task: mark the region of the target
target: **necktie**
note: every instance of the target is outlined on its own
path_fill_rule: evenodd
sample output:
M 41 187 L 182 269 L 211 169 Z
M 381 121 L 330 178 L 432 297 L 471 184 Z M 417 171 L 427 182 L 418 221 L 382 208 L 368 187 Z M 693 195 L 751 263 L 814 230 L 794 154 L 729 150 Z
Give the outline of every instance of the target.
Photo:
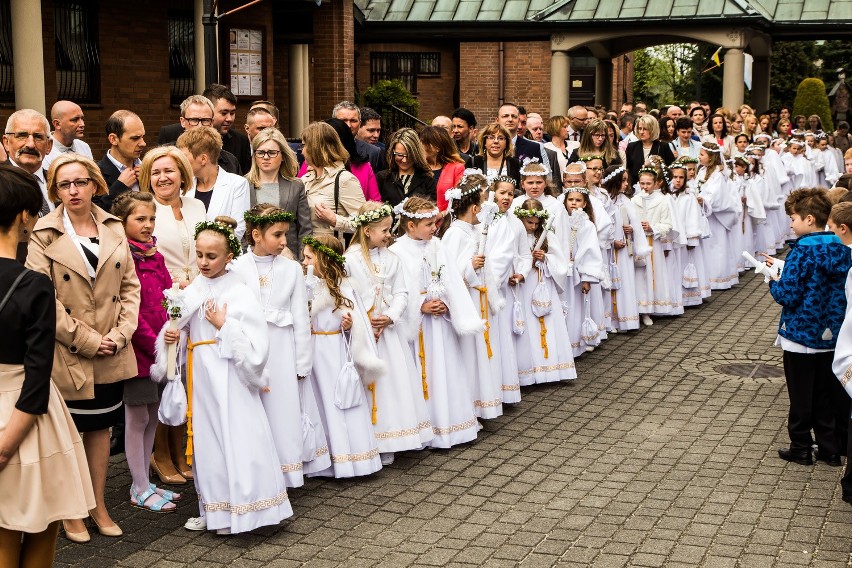
M 578 139 L 578 133 L 575 131 L 572 135 L 574 141 L 577 141 Z
M 49 205 L 47 201 L 43 196 L 41 208 L 39 212 L 39 217 L 44 217 L 50 213 L 50 209 Z M 38 177 L 34 175 L 34 177 L 39 185 L 40 190 L 41 189 L 41 185 L 40 181 Z

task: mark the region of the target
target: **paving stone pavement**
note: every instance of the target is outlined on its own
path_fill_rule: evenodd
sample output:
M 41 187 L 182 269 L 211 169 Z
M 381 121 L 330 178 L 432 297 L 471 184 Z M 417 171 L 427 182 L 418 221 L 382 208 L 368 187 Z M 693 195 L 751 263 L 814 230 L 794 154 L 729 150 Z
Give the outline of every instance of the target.
M 779 350 L 772 347 L 779 312 L 762 281 L 749 274 L 734 290 L 714 294 L 711 302 L 673 319 L 662 319 L 638 333 L 613 335 L 602 347 L 578 361 L 577 382 L 524 389 L 522 402 L 485 426 L 476 443 L 444 451 L 407 452 L 373 477 L 351 480 L 312 480 L 290 494 L 295 516 L 278 527 L 230 537 L 185 531 L 182 522 L 198 513 L 190 493 L 174 514 L 157 515 L 129 507 L 126 500 L 130 477 L 122 460 L 114 459 L 107 491 L 113 517 L 127 534 L 114 540 L 93 533 L 91 544 L 77 546 L 60 537 L 56 566 L 198 567 L 469 566 L 709 567 L 852 567 L 852 507 L 840 500 L 840 467 L 791 465 L 777 458 L 777 448 L 786 446 L 786 397 Z M 731 364 L 770 365 L 750 378 L 725 374 L 718 367 Z

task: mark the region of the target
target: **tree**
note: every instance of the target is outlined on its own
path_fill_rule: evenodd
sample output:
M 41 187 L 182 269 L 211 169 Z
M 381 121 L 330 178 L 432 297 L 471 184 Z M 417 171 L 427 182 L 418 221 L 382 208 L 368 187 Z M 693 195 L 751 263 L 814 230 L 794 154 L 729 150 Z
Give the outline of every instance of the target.
M 715 46 L 703 43 L 694 44 L 667 44 L 641 50 L 634 52 L 634 100 L 644 100 L 650 107 L 658 107 L 668 104 L 684 104 L 691 100 L 708 100 L 718 102 L 721 97 L 721 75 L 719 69 L 707 69 Z
M 378 111 L 388 108 L 393 105 L 414 116 L 417 116 L 420 104 L 414 97 L 405 87 L 401 80 L 381 80 L 369 88 L 364 93 L 364 97 L 365 105 Z
M 847 75 L 852 75 L 852 43 L 840 40 L 827 40 L 820 42 L 816 42 L 815 50 L 817 57 L 820 62 L 820 72 L 818 76 L 823 80 L 826 85 L 830 88 L 838 81 L 838 75 L 837 70 L 843 68 L 847 70 Z
M 815 63 L 817 59 L 816 47 L 814 42 L 778 42 L 774 44 L 771 60 L 770 106 L 776 109 L 783 105 L 790 106 L 796 95 L 796 86 L 805 78 L 815 76 L 817 71 Z
M 819 116 L 824 130 L 830 132 L 834 130 L 831 114 L 829 102 L 826 92 L 824 83 L 821 79 L 815 78 L 806 78 L 799 84 L 793 108 L 793 115 L 803 115 L 806 117 L 815 114 Z

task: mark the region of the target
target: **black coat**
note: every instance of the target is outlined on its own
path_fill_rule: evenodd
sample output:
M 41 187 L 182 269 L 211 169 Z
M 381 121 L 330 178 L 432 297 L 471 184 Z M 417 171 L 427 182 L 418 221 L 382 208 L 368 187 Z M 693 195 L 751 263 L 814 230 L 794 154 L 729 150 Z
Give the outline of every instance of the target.
M 157 141 L 157 146 L 168 145 L 174 145 L 181 134 L 183 134 L 184 130 L 180 123 L 163 126 L 159 131 Z M 226 172 L 241 176 L 249 170 L 243 170 L 235 155 L 223 148 L 217 161 L 218 165 L 222 167 Z
M 520 164 L 517 158 L 510 156 L 506 158 L 506 175 L 514 179 L 516 183 L 516 194 L 520 189 Z M 479 155 L 473 157 L 473 167 L 480 169 L 483 173 L 487 173 L 487 166 L 486 157 Z
M 626 157 L 626 168 L 629 173 L 631 185 L 638 182 L 638 172 L 645 163 L 642 141 L 636 141 L 628 144 L 625 151 Z M 668 143 L 657 140 L 652 143 L 651 151 L 649 155 L 657 155 L 663 158 L 666 165 L 670 165 L 675 159 Z
M 107 195 L 95 196 L 92 201 L 96 205 L 105 211 L 110 212 L 113 201 L 119 195 L 131 189 L 122 182 L 118 180 L 120 173 L 118 169 L 106 154 L 98 163 L 99 167 L 109 190 Z
M 388 170 L 384 170 L 375 174 L 378 187 L 382 201 L 394 206 L 400 203 L 404 198 L 416 195 L 430 200 L 436 202 L 436 180 L 424 173 L 415 173 L 412 179 L 406 194 L 397 174 Z

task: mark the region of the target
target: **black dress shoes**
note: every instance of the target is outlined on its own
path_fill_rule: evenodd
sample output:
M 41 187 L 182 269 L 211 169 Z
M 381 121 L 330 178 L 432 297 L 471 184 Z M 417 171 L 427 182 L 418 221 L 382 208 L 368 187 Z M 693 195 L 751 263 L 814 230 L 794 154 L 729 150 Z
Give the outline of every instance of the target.
M 802 465 L 813 465 L 813 461 L 811 451 L 807 450 L 796 450 L 787 448 L 777 450 L 780 458 L 786 461 L 796 463 Z
M 824 454 L 817 449 L 815 453 L 815 460 L 821 461 L 830 466 L 834 467 L 838 467 L 842 465 L 841 458 L 839 454 Z

